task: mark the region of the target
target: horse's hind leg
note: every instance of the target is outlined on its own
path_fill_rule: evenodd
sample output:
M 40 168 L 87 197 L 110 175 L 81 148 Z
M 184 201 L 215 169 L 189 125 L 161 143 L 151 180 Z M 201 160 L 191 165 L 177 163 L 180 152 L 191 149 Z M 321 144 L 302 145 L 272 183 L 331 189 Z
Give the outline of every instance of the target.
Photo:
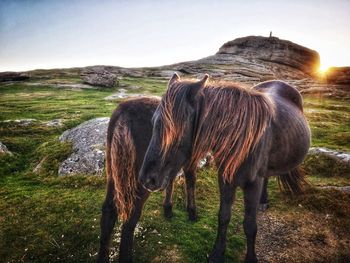
M 227 228 L 229 224 L 231 217 L 231 208 L 235 197 L 235 193 L 236 187 L 231 183 L 225 183 L 221 175 L 219 175 L 220 200 L 220 207 L 218 219 L 218 230 L 216 239 L 214 247 L 209 257 L 209 262 L 224 262 L 224 255 L 226 247 L 226 242 Z
M 247 183 L 243 190 L 244 192 L 245 215 L 244 216 L 244 230 L 247 240 L 247 251 L 246 255 L 245 262 L 257 262 L 255 251 L 255 242 L 257 231 L 256 215 L 261 193 L 262 187 L 264 182 L 262 177 L 257 176 L 254 182 Z
M 188 217 L 190 221 L 196 221 L 197 219 L 197 211 L 195 201 L 195 189 L 196 179 L 196 175 L 194 170 L 184 170 L 184 173 L 186 185 L 187 205 Z
M 100 240 L 100 246 L 98 254 L 97 262 L 101 263 L 104 262 L 109 262 L 109 247 L 111 235 L 117 218 L 117 209 L 114 202 L 114 188 L 113 181 L 109 180 L 107 187 L 107 192 L 105 200 L 102 207 L 102 214 L 100 222 L 101 233 Z
M 165 196 L 163 202 L 163 209 L 165 218 L 171 218 L 173 215 L 172 209 L 173 207 L 172 201 L 173 189 L 174 180 L 176 178 L 174 178 L 172 179 L 171 179 L 165 191 Z
M 128 219 L 122 226 L 121 240 L 119 248 L 119 263 L 128 263 L 132 262 L 132 253 L 134 237 L 134 231 L 137 223 L 141 215 L 143 207 L 145 202 L 149 196 L 149 192 L 142 188 L 138 186 L 137 197 L 135 202 L 133 211 Z
M 260 211 L 266 211 L 269 207 L 268 190 L 267 192 L 268 183 L 268 179 L 266 176 L 263 180 L 262 192 L 261 194 L 259 208 Z

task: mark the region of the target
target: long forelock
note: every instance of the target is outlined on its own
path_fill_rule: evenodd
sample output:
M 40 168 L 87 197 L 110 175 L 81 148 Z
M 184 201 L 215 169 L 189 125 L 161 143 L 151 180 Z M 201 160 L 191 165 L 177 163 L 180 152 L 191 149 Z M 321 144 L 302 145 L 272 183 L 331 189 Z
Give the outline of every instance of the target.
M 161 102 L 159 106 L 159 115 L 161 126 L 161 133 L 162 137 L 161 146 L 163 157 L 169 152 L 170 148 L 178 146 L 179 140 L 183 135 L 186 124 L 186 119 L 188 112 L 189 106 L 187 100 L 186 101 L 189 90 L 187 85 L 194 82 L 190 80 L 183 82 L 177 82 L 171 85 L 163 97 Z

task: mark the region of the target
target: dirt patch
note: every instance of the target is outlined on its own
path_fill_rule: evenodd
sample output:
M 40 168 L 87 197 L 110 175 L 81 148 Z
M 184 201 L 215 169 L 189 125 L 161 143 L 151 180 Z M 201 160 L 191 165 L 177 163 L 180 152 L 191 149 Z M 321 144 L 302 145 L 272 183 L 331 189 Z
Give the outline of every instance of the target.
M 168 262 L 177 263 L 181 263 L 184 261 L 180 251 L 176 245 L 172 245 L 174 246 L 169 246 L 162 250 L 159 256 L 158 256 L 152 260 L 152 262 L 157 263 Z
M 257 237 L 256 248 L 258 259 L 262 262 L 349 262 L 350 258 L 350 237 L 340 229 L 334 226 L 331 215 L 318 215 L 304 210 L 285 214 L 280 212 L 271 211 L 259 214 L 258 219 L 258 223 L 259 229 Z

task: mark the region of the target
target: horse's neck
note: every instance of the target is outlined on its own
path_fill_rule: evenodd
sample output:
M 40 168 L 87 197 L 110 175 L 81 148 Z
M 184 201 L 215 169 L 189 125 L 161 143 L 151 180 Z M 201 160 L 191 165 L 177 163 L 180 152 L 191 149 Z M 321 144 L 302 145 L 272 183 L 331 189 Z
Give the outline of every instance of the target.
M 238 89 L 231 90 L 204 90 L 203 95 L 203 102 L 197 110 L 202 110 L 196 134 L 197 157 L 198 157 L 211 150 L 221 164 L 227 161 L 227 170 L 234 173 L 251 148 L 256 146 L 269 123 L 273 115 L 273 109 L 266 97 L 262 94 L 250 94 L 249 91 Z

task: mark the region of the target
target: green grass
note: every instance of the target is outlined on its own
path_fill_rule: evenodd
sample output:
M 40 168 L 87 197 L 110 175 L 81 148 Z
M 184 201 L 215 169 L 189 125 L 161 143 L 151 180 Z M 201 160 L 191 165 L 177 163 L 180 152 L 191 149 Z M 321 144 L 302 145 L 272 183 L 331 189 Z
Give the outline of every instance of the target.
M 15 84 L 11 85 L 0 87 L 1 101 L 1 107 L 2 113 L 0 117 L 0 121 L 9 119 L 28 118 L 38 119 L 43 121 L 61 118 L 68 121 L 86 120 L 94 117 L 103 116 L 108 116 L 115 105 L 109 102 L 106 102 L 103 98 L 113 93 L 111 90 L 73 90 L 58 88 L 27 86 L 19 84 Z
M 119 81 L 121 86 L 125 85 L 134 86 L 140 87 L 140 89 L 135 90 L 135 92 L 140 93 L 142 93 L 152 95 L 158 95 L 158 96 L 163 94 L 165 90 L 167 85 L 167 81 L 162 79 L 152 78 L 135 78 L 125 77 Z
M 105 177 L 83 176 L 75 176 L 57 177 L 58 163 L 65 159 L 71 151 L 71 146 L 57 141 L 58 136 L 65 130 L 91 118 L 109 116 L 116 105 L 103 99 L 117 91 L 113 90 L 78 90 L 59 89 L 42 86 L 27 86 L 19 83 L 10 85 L 0 85 L 0 139 L 14 155 L 0 155 L 0 262 L 93 262 L 98 246 L 100 209 L 104 198 L 105 188 Z M 199 220 L 194 223 L 188 221 L 185 206 L 185 193 L 183 187 L 183 178 L 176 181 L 174 197 L 174 216 L 170 221 L 162 217 L 162 193 L 152 194 L 144 209 L 143 216 L 139 223 L 135 241 L 135 262 L 168 262 L 169 258 L 178 262 L 205 262 L 216 237 L 217 215 L 219 201 L 216 172 L 210 169 L 200 171 L 198 176 L 197 197 Z M 313 146 L 324 146 L 336 149 L 349 150 L 350 108 L 348 101 L 305 97 L 306 116 L 310 122 L 313 135 Z M 290 199 L 279 192 L 276 181 L 271 179 L 269 188 L 272 212 L 286 214 L 301 210 L 299 205 L 303 204 L 304 210 L 315 214 L 334 213 L 334 222 L 349 227 L 349 219 L 340 219 L 343 215 L 340 211 L 343 206 L 348 209 L 346 196 L 330 191 L 325 194 L 310 189 L 306 199 Z M 323 165 L 319 165 L 320 160 L 308 160 L 305 165 L 313 185 L 350 185 L 350 178 L 344 175 L 347 168 L 341 168 L 330 160 L 323 160 Z M 245 238 L 242 228 L 243 213 L 242 193 L 238 190 L 236 203 L 228 234 L 227 262 L 240 262 L 245 252 Z M 158 79 L 130 78 L 123 78 L 120 82 L 121 86 L 141 86 L 139 90 L 133 91 L 160 96 L 165 90 L 166 82 Z M 38 120 L 33 125 L 21 126 L 12 122 L 1 122 L 5 120 L 31 118 Z M 44 126 L 39 122 L 58 119 L 63 119 L 63 127 L 56 128 Z M 32 171 L 43 158 L 46 158 L 39 173 L 35 175 Z M 113 245 L 118 246 L 119 224 L 115 229 Z M 336 210 L 331 208 L 336 202 Z
M 304 109 L 306 117 L 310 124 L 312 133 L 312 146 L 319 146 L 346 151 L 350 151 L 350 105 L 349 100 L 332 99 L 328 98 L 317 97 L 308 96 L 304 98 Z

